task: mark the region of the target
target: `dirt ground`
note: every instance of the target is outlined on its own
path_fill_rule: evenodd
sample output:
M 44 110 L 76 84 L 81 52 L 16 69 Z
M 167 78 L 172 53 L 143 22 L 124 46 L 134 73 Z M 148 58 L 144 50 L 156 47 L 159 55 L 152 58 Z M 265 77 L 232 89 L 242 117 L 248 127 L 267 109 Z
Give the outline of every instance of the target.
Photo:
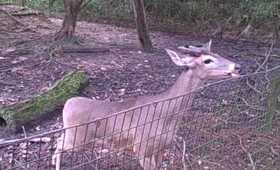
M 77 35 L 81 43 L 80 45 L 64 44 L 65 47 L 71 48 L 80 46 L 93 48 L 108 49 L 108 52 L 84 53 L 62 53 L 60 44 L 55 43 L 52 41 L 54 33 L 59 30 L 62 22 L 60 19 L 40 17 L 36 15 L 18 17 L 18 19 L 24 26 L 11 20 L 0 12 L 0 108 L 35 96 L 45 91 L 64 75 L 72 70 L 81 69 L 86 71 L 90 78 L 89 86 L 83 91 L 81 95 L 102 99 L 108 98 L 115 100 L 131 96 L 156 93 L 160 93 L 172 85 L 182 70 L 173 65 L 163 48 L 169 48 L 173 49 L 180 45 L 193 44 L 199 44 L 209 41 L 208 37 L 170 33 L 156 32 L 151 32 L 151 38 L 155 49 L 153 53 L 145 53 L 137 45 L 137 35 L 135 29 L 117 27 L 112 25 L 108 25 L 95 23 L 79 22 L 77 25 Z M 280 47 L 275 47 L 271 50 L 269 44 L 238 40 L 213 39 L 213 51 L 225 56 L 242 65 L 242 74 L 247 74 L 256 71 L 263 62 L 266 68 L 271 68 L 280 64 Z M 61 115 L 59 110 L 56 114 L 51 114 L 49 120 L 46 120 L 27 130 L 27 134 L 42 132 L 52 129 L 56 129 L 61 126 Z M 271 55 L 266 62 L 266 54 L 270 50 Z M 17 134 L 16 137 L 23 136 L 23 134 Z M 225 89 L 224 94 L 228 94 Z M 13 137 L 6 134 L 5 136 Z M 10 8 L 11 11 L 15 9 Z
M 79 47 L 84 47 L 108 49 L 108 52 L 86 53 L 62 53 L 61 48 L 61 44 L 53 43 L 53 35 L 61 26 L 61 20 L 37 15 L 30 15 L 18 17 L 18 19 L 24 26 L 17 23 L 9 18 L 4 14 L 0 14 L 1 19 L 0 34 L 0 107 L 15 103 L 29 98 L 39 94 L 45 91 L 64 75 L 71 70 L 80 69 L 85 70 L 90 77 L 90 82 L 88 87 L 84 90 L 82 95 L 99 99 L 104 99 L 109 97 L 113 100 L 117 100 L 124 97 L 162 92 L 172 85 L 182 70 L 173 64 L 165 52 L 163 48 L 175 48 L 178 46 L 188 44 L 199 44 L 207 42 L 210 38 L 191 35 L 182 35 L 157 32 L 151 32 L 151 37 L 155 50 L 153 53 L 145 53 L 138 47 L 136 29 L 125 28 L 95 23 L 79 22 L 77 28 L 77 35 L 81 45 L 65 44 L 63 45 L 70 48 Z M 265 59 L 265 54 L 270 48 L 270 44 L 241 41 L 213 39 L 213 51 L 221 54 L 242 65 L 242 74 L 254 72 Z M 274 47 L 268 62 L 264 63 L 269 67 L 272 67 L 280 63 L 280 48 Z M 8 6 L 6 9 L 10 12 L 18 11 L 18 7 Z

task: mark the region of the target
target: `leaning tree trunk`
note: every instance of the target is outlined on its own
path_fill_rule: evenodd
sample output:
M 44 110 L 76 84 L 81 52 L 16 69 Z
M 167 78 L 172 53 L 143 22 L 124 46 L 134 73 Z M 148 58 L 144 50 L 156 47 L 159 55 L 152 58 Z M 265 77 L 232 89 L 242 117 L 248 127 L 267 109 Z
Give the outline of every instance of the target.
M 75 31 L 76 23 L 78 15 L 81 9 L 82 3 L 83 5 L 84 0 L 64 0 L 64 4 L 65 14 L 62 27 L 56 34 L 55 38 L 56 40 L 65 39 L 72 39 Z
M 138 39 L 139 37 L 140 44 L 144 50 L 148 52 L 152 50 L 152 43 L 149 36 L 148 32 L 148 28 L 147 26 L 145 13 L 144 2 L 143 0 L 133 0 L 134 15 L 136 24 L 136 26 L 138 34 Z

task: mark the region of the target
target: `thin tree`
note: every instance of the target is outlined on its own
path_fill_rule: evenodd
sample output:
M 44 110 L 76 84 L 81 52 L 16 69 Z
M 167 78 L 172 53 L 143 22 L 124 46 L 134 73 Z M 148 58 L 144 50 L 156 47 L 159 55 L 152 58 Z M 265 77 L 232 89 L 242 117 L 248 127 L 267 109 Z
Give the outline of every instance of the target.
M 80 11 L 82 5 L 85 0 L 65 0 L 63 1 L 64 3 L 65 15 L 63 21 L 62 27 L 61 28 L 56 34 L 55 38 L 56 40 L 65 39 L 72 39 L 74 35 L 76 26 L 77 18 Z
M 144 5 L 144 1 L 142 0 L 133 0 L 134 16 L 137 30 L 138 34 L 139 41 L 143 49 L 148 52 L 152 50 L 152 43 L 149 36 L 147 23 L 146 22 L 146 18 Z
M 74 35 L 76 26 L 77 18 L 80 11 L 90 0 L 86 1 L 87 0 L 63 0 L 64 4 L 65 14 L 63 21 L 62 27 L 61 28 L 56 34 L 55 38 L 56 40 L 67 39 L 72 39 Z M 142 48 L 146 51 L 151 51 L 152 49 L 152 43 L 149 37 L 147 24 L 146 21 L 145 11 L 144 4 L 143 0 L 132 0 L 135 18 L 139 41 Z

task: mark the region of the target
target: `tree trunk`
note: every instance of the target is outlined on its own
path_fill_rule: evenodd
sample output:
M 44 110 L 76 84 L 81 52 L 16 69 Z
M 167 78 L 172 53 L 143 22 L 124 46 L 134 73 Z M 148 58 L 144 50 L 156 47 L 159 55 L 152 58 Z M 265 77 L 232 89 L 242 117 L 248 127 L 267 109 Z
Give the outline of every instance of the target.
M 46 92 L 34 98 L 29 99 L 29 100 L 11 105 L 0 109 L 0 115 L 1 125 L 6 127 L 3 129 L 10 131 L 17 131 L 23 126 L 32 124 L 34 121 L 42 119 L 50 116 L 49 113 L 52 113 L 58 106 L 62 106 L 66 100 L 73 96 L 78 95 L 80 90 L 87 84 L 88 80 L 84 72 L 72 72 L 65 76 L 60 80 L 51 88 Z
M 280 38 L 279 34 L 280 30 L 280 22 L 278 18 L 274 17 L 274 22 L 273 20 L 274 24 L 273 23 L 274 27 L 274 36 L 275 46 L 276 46 L 280 45 Z
M 272 129 L 273 121 L 277 116 L 278 113 L 279 115 L 280 107 L 280 76 L 277 76 L 276 78 L 272 80 L 270 87 L 270 92 L 268 96 L 267 106 L 268 110 L 268 111 L 265 116 L 265 124 L 264 129 L 268 131 L 271 131 Z
M 147 26 L 145 13 L 144 2 L 143 0 L 133 0 L 134 15 L 136 24 L 136 26 L 138 34 L 138 39 L 139 37 L 140 44 L 144 50 L 144 51 L 149 52 L 151 51 L 153 47 L 152 48 L 152 43 L 149 36 L 148 32 L 148 28 Z
M 76 23 L 78 15 L 81 9 L 81 5 L 83 4 L 84 0 L 64 0 L 64 2 L 65 16 L 64 16 L 62 28 L 56 33 L 55 38 L 56 40 L 67 39 L 71 39 L 73 38 L 76 26 Z

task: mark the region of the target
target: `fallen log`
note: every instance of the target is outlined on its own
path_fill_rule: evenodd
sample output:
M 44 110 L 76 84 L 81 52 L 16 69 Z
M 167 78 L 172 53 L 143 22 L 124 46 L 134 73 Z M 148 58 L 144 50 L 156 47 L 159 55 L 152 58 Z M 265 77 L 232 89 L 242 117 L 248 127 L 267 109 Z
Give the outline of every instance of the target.
M 19 130 L 23 126 L 29 125 L 36 121 L 47 117 L 52 112 L 60 106 L 64 104 L 66 100 L 73 96 L 78 95 L 80 90 L 88 83 L 88 79 L 85 73 L 80 71 L 75 71 L 66 75 L 61 79 L 54 84 L 49 90 L 35 97 L 22 102 L 16 103 L 12 105 L 4 107 L 5 108 L 0 108 L 0 120 L 5 122 L 0 124 L 5 125 L 5 130 L 10 130 L 14 132 Z

